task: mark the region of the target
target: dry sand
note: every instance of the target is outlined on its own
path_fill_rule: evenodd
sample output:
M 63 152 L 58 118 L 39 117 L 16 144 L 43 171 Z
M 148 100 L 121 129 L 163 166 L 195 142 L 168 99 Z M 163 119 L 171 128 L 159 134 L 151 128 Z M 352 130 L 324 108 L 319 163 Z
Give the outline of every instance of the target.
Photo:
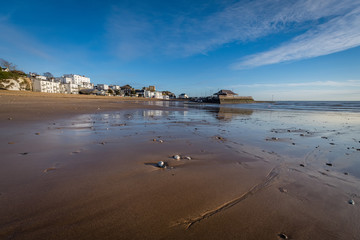
M 234 149 L 224 138 L 201 136 L 194 127 L 212 128 L 212 124 L 201 122 L 182 123 L 178 118 L 156 117 L 156 111 L 172 112 L 177 110 L 133 101 L 107 97 L 71 96 L 14 92 L 0 92 L 0 151 L 0 239 L 286 239 L 359 239 L 360 201 L 359 180 L 352 176 L 333 171 L 321 171 L 278 160 L 276 156 L 264 153 L 255 155 Z M 136 118 L 135 111 L 145 109 L 149 120 L 141 121 Z M 171 158 L 174 154 L 191 156 L 192 160 L 182 159 L 178 161 Z M 164 170 L 155 166 L 161 160 L 167 162 L 169 167 Z M 348 204 L 348 199 L 354 199 L 355 205 Z

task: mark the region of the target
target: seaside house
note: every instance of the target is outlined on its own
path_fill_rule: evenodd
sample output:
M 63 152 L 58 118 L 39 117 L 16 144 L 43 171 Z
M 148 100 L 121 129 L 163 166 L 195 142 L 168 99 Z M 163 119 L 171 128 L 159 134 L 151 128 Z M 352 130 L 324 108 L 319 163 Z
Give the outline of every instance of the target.
M 75 74 L 65 74 L 61 77 L 55 79 L 61 82 L 60 91 L 61 93 L 70 94 L 78 94 L 79 90 L 86 89 L 93 89 L 94 85 L 90 82 L 90 78 L 83 76 Z
M 10 72 L 10 69 L 6 67 L 4 68 L 1 67 L 0 70 L 4 72 Z
M 254 102 L 254 99 L 250 96 L 237 96 L 239 95 L 235 93 L 230 90 L 220 90 L 219 92 L 215 93 L 213 98 L 210 98 L 210 102 L 211 101 L 222 104 L 227 103 L 231 104 L 244 103 L 250 103 Z
M 107 91 L 109 88 L 110 87 L 106 84 L 97 84 L 97 90 L 101 91 L 104 90 L 102 91 Z
M 237 95 L 239 95 L 235 93 L 230 90 L 220 90 L 220 91 L 214 94 L 214 95 L 219 96 L 221 96 L 232 97 Z
M 129 85 L 125 85 L 121 87 L 120 88 L 120 95 L 125 96 L 131 96 L 132 92 L 133 92 L 133 88 Z
M 83 76 L 75 74 L 64 74 L 62 77 L 63 81 L 61 82 L 66 83 L 70 83 L 78 85 L 79 90 L 80 89 L 84 88 L 86 89 L 90 89 L 94 88 L 94 85 L 90 82 L 90 78 Z
M 60 89 L 60 93 L 71 94 L 78 94 L 80 89 L 79 90 L 79 85 L 75 84 L 74 84 L 70 82 L 71 83 L 62 83 Z
M 163 95 L 162 92 L 156 91 L 145 90 L 144 93 L 144 97 L 146 98 L 150 98 L 163 99 Z
M 178 98 L 181 99 L 188 99 L 189 98 L 185 93 L 181 93 L 183 94 L 180 94 Z
M 44 76 L 36 76 L 36 78 L 32 78 L 33 87 L 33 91 L 37 92 L 54 93 L 60 93 L 60 82 L 53 80 L 55 79 L 50 80 L 46 80 L 46 76 L 44 80 Z
M 118 85 L 109 85 L 109 88 L 113 90 L 120 90 L 120 86 Z

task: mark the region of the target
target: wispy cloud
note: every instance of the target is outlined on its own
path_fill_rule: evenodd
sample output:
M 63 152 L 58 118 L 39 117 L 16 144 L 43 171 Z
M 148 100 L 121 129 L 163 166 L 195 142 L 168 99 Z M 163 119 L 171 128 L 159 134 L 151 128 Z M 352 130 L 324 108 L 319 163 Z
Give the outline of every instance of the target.
M 29 53 L 34 56 L 43 58 L 48 60 L 54 58 L 45 51 L 46 47 L 37 40 L 30 34 L 23 31 L 8 22 L 9 16 L 0 16 L 0 44 L 1 42 L 5 45 L 14 47 L 11 49 L 18 49 Z
M 340 81 L 342 82 L 336 81 L 316 81 L 308 82 L 288 83 L 278 83 L 270 84 L 266 83 L 260 84 L 262 83 L 252 84 L 242 84 L 230 86 L 230 88 L 241 88 L 245 87 L 252 88 L 286 88 L 293 87 L 291 88 L 302 87 L 360 87 L 360 80 L 348 80 L 346 81 Z
M 292 1 L 270 0 L 260 0 L 254 1 L 247 0 L 229 4 L 218 4 L 218 10 L 207 11 L 201 11 L 199 6 L 191 5 L 187 11 L 178 11 L 171 9 L 165 13 L 152 8 L 134 11 L 132 8 L 116 7 L 108 20 L 108 32 L 114 48 L 118 55 L 125 56 L 130 58 L 153 54 L 169 55 L 179 57 L 185 57 L 200 54 L 206 54 L 229 43 L 241 43 L 257 40 L 263 37 L 285 31 L 301 32 L 308 31 L 289 42 L 275 49 L 262 53 L 250 56 L 236 63 L 232 67 L 236 69 L 256 66 L 323 55 L 357 46 L 359 42 L 358 37 L 358 31 L 360 2 L 351 0 L 298 0 Z
M 265 65 L 310 58 L 326 55 L 355 47 L 360 46 L 360 6 L 344 16 L 337 17 L 327 22 L 307 31 L 307 32 L 272 50 L 249 56 L 239 62 L 232 65 L 232 68 L 239 69 L 250 67 L 255 67 Z

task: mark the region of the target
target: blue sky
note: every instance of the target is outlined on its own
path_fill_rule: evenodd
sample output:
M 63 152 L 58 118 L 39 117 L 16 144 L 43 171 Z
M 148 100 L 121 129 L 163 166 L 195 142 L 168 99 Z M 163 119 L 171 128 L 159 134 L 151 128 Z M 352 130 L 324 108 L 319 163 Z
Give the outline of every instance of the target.
M 226 0 L 192 1 L 188 0 L 168 1 L 153 0 L 149 1 L 90 1 L 60 1 L 14 0 L 0 3 L 0 57 L 17 64 L 18 68 L 26 72 L 50 72 L 57 76 L 68 73 L 79 74 L 89 76 L 94 84 L 99 83 L 123 85 L 129 84 L 137 88 L 154 84 L 158 90 L 170 90 L 177 94 L 184 92 L 191 96 L 200 96 L 209 95 L 221 89 L 230 89 L 242 95 L 251 95 L 257 100 L 343 100 L 360 100 L 360 0 L 244 0 L 240 1 Z

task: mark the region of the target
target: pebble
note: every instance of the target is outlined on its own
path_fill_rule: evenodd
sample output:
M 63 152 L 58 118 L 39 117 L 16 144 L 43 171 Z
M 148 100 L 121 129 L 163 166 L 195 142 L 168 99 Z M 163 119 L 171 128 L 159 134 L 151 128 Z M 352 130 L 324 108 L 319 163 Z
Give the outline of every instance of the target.
M 348 204 L 355 205 L 354 199 L 353 201 L 352 199 L 347 202 L 350 203 Z
M 159 161 L 157 164 L 158 167 L 161 168 L 165 168 L 166 167 L 164 162 L 163 161 Z
M 9 116 L 8 120 L 12 120 L 11 116 L 10 118 Z
M 35 133 L 35 135 L 40 135 L 40 133 Z
M 327 166 L 333 166 L 332 163 L 326 163 Z
M 292 145 L 297 145 L 294 143 L 292 143 Z
M 160 144 L 161 143 L 165 142 L 163 140 L 159 140 Z
M 22 155 L 27 155 L 28 153 L 29 152 L 24 152 L 22 153 L 18 153 Z
M 105 142 L 101 142 L 100 144 L 105 145 Z
M 154 139 L 152 141 L 156 142 L 158 140 Z
M 344 175 L 348 175 L 348 173 L 346 172 L 344 172 Z
M 289 239 L 288 236 L 282 233 L 277 235 L 282 239 Z
M 305 167 L 305 165 L 304 164 L 300 164 L 301 167 Z
M 288 191 L 287 189 L 281 187 L 279 188 L 280 192 L 285 193 L 289 192 Z
M 306 136 L 304 134 L 300 134 L 300 136 Z
M 186 156 L 185 159 L 189 160 L 193 159 L 189 156 Z
M 335 145 L 335 143 L 328 143 L 331 145 Z
M 180 160 L 182 158 L 178 155 L 174 155 L 173 158 L 177 160 Z
M 273 140 L 278 140 L 280 138 L 275 137 L 270 138 Z

